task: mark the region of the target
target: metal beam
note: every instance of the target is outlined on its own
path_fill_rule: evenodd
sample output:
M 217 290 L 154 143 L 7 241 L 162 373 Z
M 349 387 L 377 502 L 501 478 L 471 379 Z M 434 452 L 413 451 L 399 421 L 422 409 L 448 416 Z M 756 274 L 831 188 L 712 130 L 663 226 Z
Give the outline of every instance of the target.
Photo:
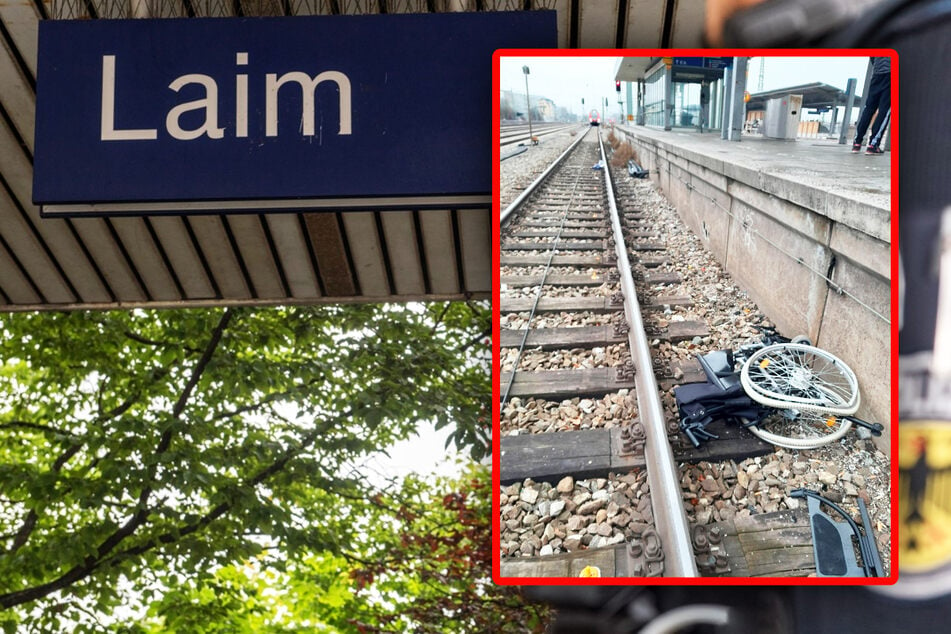
M 728 133 L 728 140 L 733 141 L 740 141 L 742 131 L 745 117 L 745 107 L 744 94 L 746 90 L 746 77 L 748 61 L 748 57 L 735 57 L 734 60 L 731 87 L 731 92 L 730 129 Z

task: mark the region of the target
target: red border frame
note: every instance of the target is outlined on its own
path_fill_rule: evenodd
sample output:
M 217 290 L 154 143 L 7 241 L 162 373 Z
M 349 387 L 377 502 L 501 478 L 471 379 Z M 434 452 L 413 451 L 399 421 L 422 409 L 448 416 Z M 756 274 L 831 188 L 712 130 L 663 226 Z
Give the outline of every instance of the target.
M 898 223 L 896 219 L 898 208 L 898 154 L 899 150 L 898 115 L 898 54 L 893 49 L 499 49 L 493 56 L 493 165 L 493 449 L 493 536 L 493 581 L 500 585 L 708 585 L 713 586 L 768 585 L 822 586 L 893 585 L 898 579 L 898 501 L 897 497 L 898 467 L 897 461 L 898 427 L 898 284 Z M 881 578 L 777 577 L 659 577 L 576 578 L 572 577 L 502 577 L 500 573 L 500 507 L 499 500 L 500 480 L 500 352 L 499 348 L 500 326 L 500 148 L 497 135 L 500 123 L 500 61 L 502 57 L 656 57 L 671 56 L 694 57 L 717 56 L 767 56 L 779 57 L 855 57 L 886 56 L 891 58 L 891 106 L 892 110 L 891 141 L 891 229 L 891 346 L 890 361 L 891 391 L 890 454 L 891 496 L 891 561 L 890 576 Z

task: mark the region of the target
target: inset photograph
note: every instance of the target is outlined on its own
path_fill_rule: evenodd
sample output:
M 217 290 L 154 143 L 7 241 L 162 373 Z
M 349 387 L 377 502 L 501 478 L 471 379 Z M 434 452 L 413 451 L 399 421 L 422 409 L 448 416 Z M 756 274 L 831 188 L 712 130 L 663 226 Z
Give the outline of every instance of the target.
M 497 579 L 501 583 L 675 583 L 894 584 L 891 391 L 892 174 L 893 98 L 897 93 L 893 51 L 739 55 L 734 50 L 707 57 L 620 50 L 594 54 L 507 50 L 496 54 L 498 243 L 495 458 Z

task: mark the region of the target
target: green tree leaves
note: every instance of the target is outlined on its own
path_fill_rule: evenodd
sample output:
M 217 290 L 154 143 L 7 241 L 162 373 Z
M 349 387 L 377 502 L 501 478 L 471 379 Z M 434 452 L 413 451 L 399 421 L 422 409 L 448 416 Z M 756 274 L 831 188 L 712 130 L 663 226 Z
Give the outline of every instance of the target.
M 353 527 L 367 483 L 344 475 L 347 464 L 410 436 L 421 420 L 453 426 L 452 442 L 479 458 L 486 454 L 489 425 L 489 311 L 486 305 L 457 303 L 397 306 L 345 306 L 5 315 L 0 320 L 0 609 L 32 605 L 36 601 L 56 602 L 65 618 L 85 623 L 82 609 L 105 610 L 138 579 L 153 575 L 161 585 L 187 576 L 201 592 L 217 571 L 271 548 L 293 561 L 304 554 L 348 552 L 359 542 Z M 208 609 L 219 605 L 204 592 Z M 28 610 L 13 611 L 24 619 Z
M 347 551 L 310 551 L 288 559 L 278 568 L 267 563 L 278 554 L 261 552 L 257 557 L 217 570 L 211 578 L 184 581 L 151 606 L 148 615 L 129 631 L 164 632 L 406 632 L 449 634 L 471 632 L 527 633 L 544 631 L 548 615 L 544 609 L 525 605 L 515 588 L 494 586 L 491 581 L 489 469 L 472 465 L 459 476 L 434 481 L 414 476 L 362 500 L 349 510 L 363 530 Z M 228 629 L 214 629 L 225 623 Z

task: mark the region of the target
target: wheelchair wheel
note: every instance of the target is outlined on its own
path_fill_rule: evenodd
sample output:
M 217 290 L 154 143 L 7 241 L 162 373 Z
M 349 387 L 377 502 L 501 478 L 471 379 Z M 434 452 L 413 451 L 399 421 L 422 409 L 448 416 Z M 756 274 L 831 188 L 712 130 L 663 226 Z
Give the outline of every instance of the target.
M 833 355 L 821 349 L 801 344 L 786 343 L 768 346 L 752 354 L 746 361 L 741 370 L 741 382 L 747 394 L 757 402 L 774 408 L 821 412 L 843 416 L 855 413 L 860 403 L 858 384 L 854 373 L 845 363 Z
M 758 424 L 747 428 L 755 435 L 766 442 L 785 448 L 797 450 L 814 449 L 841 439 L 851 428 L 852 422 L 847 418 L 831 414 L 807 410 L 779 409 Z

